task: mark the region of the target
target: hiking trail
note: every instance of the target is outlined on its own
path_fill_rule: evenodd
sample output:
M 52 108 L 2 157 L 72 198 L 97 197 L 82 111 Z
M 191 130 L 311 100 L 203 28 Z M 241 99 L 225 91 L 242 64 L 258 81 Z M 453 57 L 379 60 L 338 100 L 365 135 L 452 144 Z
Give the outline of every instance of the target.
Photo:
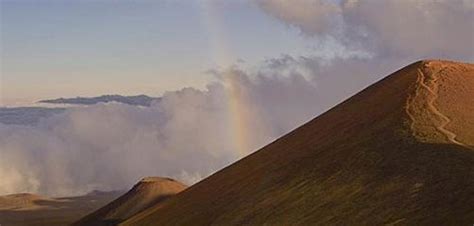
M 438 84 L 439 77 L 439 73 L 445 68 L 441 68 L 441 69 L 431 74 L 429 79 L 419 67 L 417 70 L 417 77 L 415 93 L 414 95 L 409 97 L 407 105 L 407 112 L 412 122 L 410 126 L 411 130 L 415 132 L 415 125 L 416 121 L 415 118 L 409 109 L 412 102 L 419 96 L 420 92 L 420 88 L 424 88 L 428 93 L 428 98 L 427 105 L 430 112 L 440 118 L 443 122 L 439 125 L 434 127 L 447 138 L 450 142 L 458 145 L 467 147 L 468 145 L 465 144 L 456 139 L 457 135 L 453 132 L 447 129 L 446 126 L 451 123 L 451 119 L 442 113 L 435 105 L 435 103 L 439 96 L 438 92 L 439 88 L 439 82 Z M 427 80 L 431 80 L 428 85 Z

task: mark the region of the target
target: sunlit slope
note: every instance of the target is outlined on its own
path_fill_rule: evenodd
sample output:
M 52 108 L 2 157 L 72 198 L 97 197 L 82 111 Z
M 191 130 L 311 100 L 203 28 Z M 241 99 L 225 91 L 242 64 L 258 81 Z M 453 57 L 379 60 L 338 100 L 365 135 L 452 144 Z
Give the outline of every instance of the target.
M 145 209 L 159 203 L 172 196 L 180 192 L 187 187 L 183 184 L 170 178 L 148 177 L 139 182 L 128 192 L 122 196 L 96 211 L 90 214 L 74 224 L 75 225 L 85 225 L 89 226 L 100 225 L 112 225 L 117 224 Z
M 474 78 L 473 65 L 436 61 L 425 62 L 424 66 L 418 69 L 418 88 L 415 93 L 410 98 L 411 102 L 409 106 L 414 106 L 408 111 L 417 118 L 413 122 L 415 135 L 421 140 L 436 143 L 440 142 L 447 143 L 453 143 L 466 146 L 474 147 Z M 436 135 L 428 136 L 426 131 L 435 128 Z M 436 137 L 434 139 L 429 137 Z
M 220 171 L 161 204 L 150 208 L 126 221 L 123 225 L 313 225 L 379 225 L 383 224 L 438 225 L 471 225 L 474 221 L 474 129 L 474 65 L 441 61 L 423 61 L 409 65 L 368 88 L 320 116 L 247 157 Z

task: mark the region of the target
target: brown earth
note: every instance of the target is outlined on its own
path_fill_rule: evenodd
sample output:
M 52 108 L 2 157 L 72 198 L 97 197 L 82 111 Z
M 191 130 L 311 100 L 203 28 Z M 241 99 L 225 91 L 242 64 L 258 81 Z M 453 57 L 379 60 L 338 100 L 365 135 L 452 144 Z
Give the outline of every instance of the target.
M 100 225 L 115 225 L 147 208 L 158 204 L 170 197 L 180 192 L 186 188 L 186 185 L 169 178 L 151 177 L 147 177 L 139 182 L 128 192 L 122 196 L 96 211 L 83 218 L 74 224 L 75 225 L 93 226 Z
M 123 193 L 121 192 L 105 192 L 95 191 L 83 196 L 58 198 L 48 198 L 33 194 L 25 193 L 2 196 L 0 196 L 0 226 L 41 226 L 45 225 L 49 226 L 62 225 L 68 225 L 77 220 L 81 217 L 95 210 L 108 203 Z
M 396 225 L 472 225 L 474 221 L 474 65 L 444 61 L 419 61 L 400 70 L 371 86 L 325 113 L 247 157 L 220 171 L 173 197 L 134 216 L 120 225 Z

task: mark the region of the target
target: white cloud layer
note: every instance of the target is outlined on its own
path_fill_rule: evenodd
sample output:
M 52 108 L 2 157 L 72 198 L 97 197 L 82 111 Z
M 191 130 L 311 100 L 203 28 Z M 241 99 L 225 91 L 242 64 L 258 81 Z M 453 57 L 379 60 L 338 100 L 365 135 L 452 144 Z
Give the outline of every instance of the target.
M 101 104 L 88 107 L 73 108 L 62 113 L 43 120 L 36 126 L 17 126 L 0 124 L 0 194 L 30 192 L 58 196 L 84 193 L 94 189 L 106 190 L 127 189 L 142 177 L 154 175 L 174 177 L 189 184 L 197 181 L 241 157 L 241 153 L 236 151 L 232 121 L 232 117 L 240 117 L 229 111 L 229 101 L 241 100 L 245 97 L 247 102 L 244 107 L 250 107 L 262 117 L 246 118 L 242 127 L 247 135 L 256 139 L 247 140 L 248 153 L 294 128 L 320 111 L 315 104 L 309 104 L 317 99 L 315 86 L 300 75 L 284 76 L 256 76 L 252 79 L 242 72 L 236 70 L 219 73 L 232 77 L 233 89 L 239 89 L 238 97 L 229 98 L 229 84 L 225 80 L 211 84 L 203 91 L 192 88 L 185 88 L 179 91 L 165 93 L 161 101 L 150 107 L 141 107 L 119 104 Z

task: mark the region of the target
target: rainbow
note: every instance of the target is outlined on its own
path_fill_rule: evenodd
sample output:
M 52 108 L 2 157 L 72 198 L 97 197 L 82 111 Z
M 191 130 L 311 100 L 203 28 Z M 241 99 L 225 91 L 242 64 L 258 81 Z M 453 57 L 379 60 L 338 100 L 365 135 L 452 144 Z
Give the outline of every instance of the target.
M 243 157 L 250 153 L 251 145 L 248 126 L 251 118 L 251 113 L 249 110 L 245 95 L 238 84 L 239 77 L 233 69 L 225 70 L 223 78 L 224 84 L 226 87 L 226 94 L 230 123 L 230 133 L 233 138 L 234 146 L 238 153 L 239 157 Z M 219 16 L 211 2 L 208 0 L 202 2 L 202 16 L 210 34 L 211 34 L 211 41 L 213 60 L 220 66 L 228 67 L 234 63 L 232 59 L 235 59 L 231 53 L 230 48 L 220 23 Z

